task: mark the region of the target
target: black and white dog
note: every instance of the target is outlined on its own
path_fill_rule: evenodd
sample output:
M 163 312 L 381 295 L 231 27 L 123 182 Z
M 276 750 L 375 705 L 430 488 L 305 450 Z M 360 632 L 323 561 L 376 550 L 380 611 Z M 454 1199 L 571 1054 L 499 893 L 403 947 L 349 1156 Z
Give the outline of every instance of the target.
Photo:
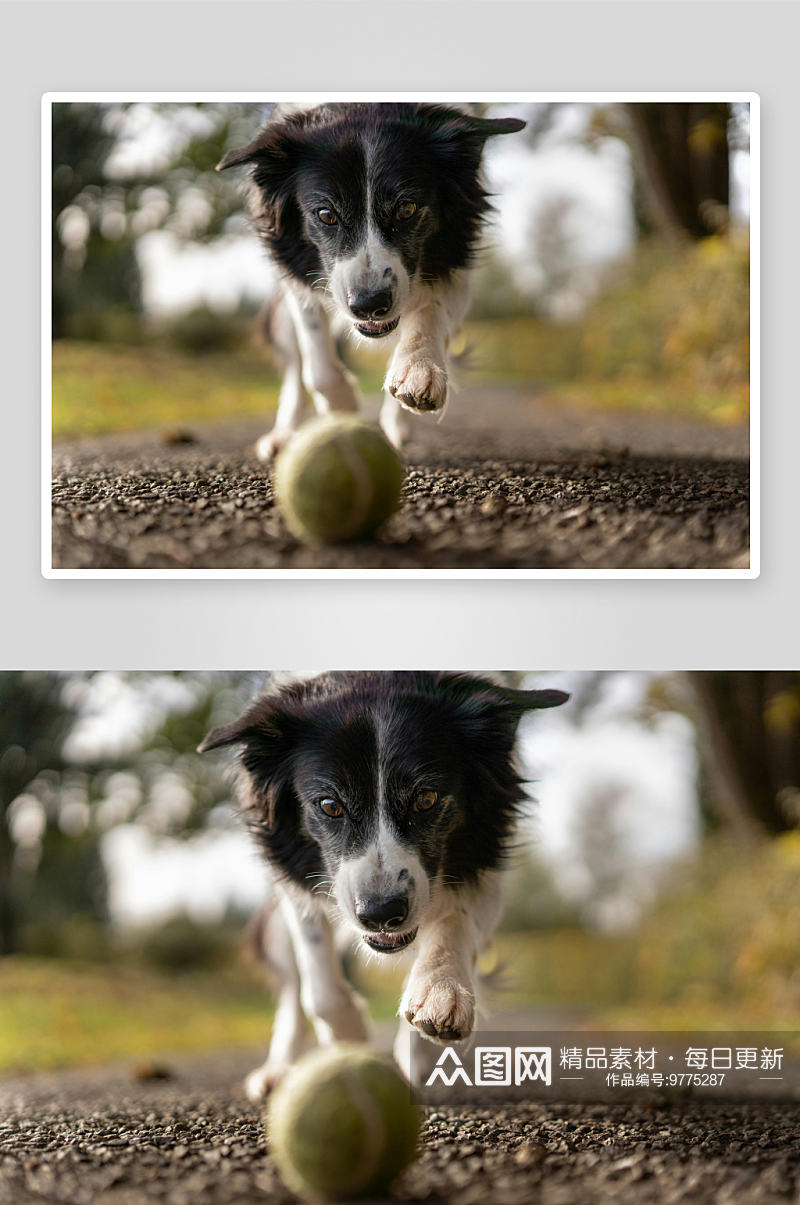
M 286 364 L 274 429 L 257 443 L 258 456 L 269 460 L 297 426 L 310 395 L 318 412 L 358 410 L 357 387 L 338 357 L 330 322 L 338 319 L 359 336 L 376 340 L 397 333 L 385 383 L 381 423 L 388 437 L 399 447 L 405 434 L 399 407 L 418 413 L 441 411 L 448 396 L 447 358 L 450 341 L 463 322 L 469 303 L 469 270 L 490 205 L 480 166 L 487 138 L 523 129 L 521 119 L 482 119 L 454 107 L 417 103 L 351 103 L 297 109 L 279 106 L 256 138 L 247 146 L 226 153 L 217 170 L 251 164 L 251 213 L 267 250 L 282 273 L 284 288 L 269 320 L 270 336 Z
M 272 901 L 264 915 L 260 949 L 279 980 L 279 999 L 267 1062 L 247 1078 L 247 1095 L 256 1100 L 275 1083 L 306 1046 L 310 1023 L 319 1044 L 368 1038 L 363 1006 L 344 978 L 336 940 L 337 928 L 380 955 L 394 955 L 413 946 L 417 950 L 399 1007 L 402 1035 L 409 1024 L 431 1039 L 443 1043 L 467 1039 L 474 1025 L 476 963 L 501 916 L 503 873 L 524 791 L 515 756 L 517 726 L 526 711 L 562 705 L 569 696 L 557 690 L 511 690 L 479 677 L 428 672 L 332 673 L 267 689 L 236 722 L 211 731 L 199 750 L 239 744 L 239 802 L 252 834 L 276 876 Z

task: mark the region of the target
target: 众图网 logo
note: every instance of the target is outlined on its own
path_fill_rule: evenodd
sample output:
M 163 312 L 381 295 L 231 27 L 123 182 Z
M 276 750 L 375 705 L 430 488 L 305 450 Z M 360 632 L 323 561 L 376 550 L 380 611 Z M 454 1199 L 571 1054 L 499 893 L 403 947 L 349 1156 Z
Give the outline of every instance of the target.
M 549 1087 L 552 1079 L 552 1047 L 537 1046 L 495 1047 L 484 1046 L 475 1048 L 473 1074 L 471 1079 L 466 1068 L 453 1048 L 449 1046 L 443 1051 L 425 1085 L 429 1087 L 438 1081 L 449 1087 L 458 1082 L 470 1087 L 523 1085 L 537 1080 Z

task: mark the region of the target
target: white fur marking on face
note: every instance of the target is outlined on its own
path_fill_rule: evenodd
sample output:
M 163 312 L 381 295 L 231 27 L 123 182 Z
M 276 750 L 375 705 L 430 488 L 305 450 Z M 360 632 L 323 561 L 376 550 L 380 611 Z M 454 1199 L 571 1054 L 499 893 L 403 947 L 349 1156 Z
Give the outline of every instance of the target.
M 431 887 L 421 862 L 412 850 L 400 844 L 382 811 L 375 840 L 363 854 L 343 861 L 334 879 L 334 895 L 344 916 L 361 934 L 365 931 L 356 918 L 355 901 L 360 898 L 383 897 L 408 893 L 409 913 L 403 931 L 408 932 L 417 927 L 430 902 Z M 401 880 L 403 870 L 407 874 Z
M 391 321 L 401 314 L 411 292 L 411 282 L 399 256 L 386 246 L 370 220 L 367 227 L 366 238 L 354 256 L 336 263 L 330 275 L 330 289 L 334 300 L 343 313 L 353 320 L 348 303 L 348 294 L 378 292 L 387 278 L 387 269 L 396 278 L 394 302 L 390 311 L 382 320 Z

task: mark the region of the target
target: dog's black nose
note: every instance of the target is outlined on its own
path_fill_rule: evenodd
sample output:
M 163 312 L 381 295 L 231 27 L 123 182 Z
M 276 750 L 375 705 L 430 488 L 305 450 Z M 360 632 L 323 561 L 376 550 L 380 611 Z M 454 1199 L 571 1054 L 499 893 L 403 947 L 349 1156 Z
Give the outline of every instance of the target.
M 347 296 L 348 305 L 354 317 L 366 320 L 379 320 L 390 312 L 393 302 L 393 294 L 391 290 L 383 288 L 377 291 L 370 292 L 366 291 L 349 292 Z
M 388 898 L 358 898 L 355 902 L 355 911 L 357 919 L 365 928 L 375 931 L 383 930 L 391 932 L 400 929 L 408 916 L 408 897 L 399 895 Z

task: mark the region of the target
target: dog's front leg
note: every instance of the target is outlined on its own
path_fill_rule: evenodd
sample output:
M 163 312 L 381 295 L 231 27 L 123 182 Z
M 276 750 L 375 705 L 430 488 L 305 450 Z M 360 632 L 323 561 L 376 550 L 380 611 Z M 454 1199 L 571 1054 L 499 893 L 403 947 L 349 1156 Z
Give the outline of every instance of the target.
M 385 391 L 405 408 L 418 414 L 443 410 L 448 396 L 447 356 L 451 340 L 460 327 L 469 305 L 469 282 L 466 273 L 456 275 L 450 284 L 436 288 L 420 287 L 401 322 L 399 343 L 391 360 L 384 384 Z
M 269 339 L 283 360 L 284 372 L 273 429 L 256 441 L 256 454 L 261 461 L 269 461 L 277 454 L 300 423 L 310 400 L 303 383 L 302 374 L 303 367 L 302 354 L 294 323 L 284 294 L 278 299 L 270 319 Z
M 263 925 L 259 937 L 259 953 L 267 964 L 278 989 L 278 998 L 268 1056 L 263 1064 L 248 1074 L 245 1081 L 245 1092 L 250 1100 L 257 1101 L 270 1091 L 313 1040 L 308 1022 L 301 1008 L 301 983 L 292 941 L 282 909 L 275 903 L 265 910 Z
M 302 380 L 306 390 L 311 394 L 316 409 L 319 414 L 334 412 L 355 412 L 360 408 L 357 383 L 344 366 L 337 353 L 326 308 L 313 295 L 300 297 L 290 290 L 286 291 L 286 303 L 293 322 L 302 360 Z
M 300 998 L 304 1014 L 312 1023 L 318 1042 L 323 1046 L 338 1041 L 368 1041 L 365 1007 L 359 996 L 349 986 L 344 977 L 339 956 L 335 948 L 333 931 L 327 916 L 320 910 L 298 906 L 286 895 L 281 904 L 291 937 L 300 976 Z
M 487 874 L 479 888 L 472 892 L 442 892 L 441 909 L 430 924 L 421 930 L 417 940 L 419 951 L 401 1001 L 399 1013 L 429 1039 L 445 1043 L 461 1041 L 470 1036 L 474 1027 L 476 1006 L 474 985 L 478 956 L 495 927 L 502 912 L 502 889 L 499 875 Z
M 399 344 L 391 360 L 384 385 L 385 390 L 403 407 L 415 413 L 440 411 L 446 403 L 448 390 L 447 365 L 447 351 L 449 337 L 438 320 L 439 316 L 432 303 L 418 309 L 410 315 Z
M 396 398 L 387 392 L 382 403 L 379 420 L 380 425 L 385 435 L 397 450 L 402 448 L 406 441 L 409 433 L 407 421 L 403 417 L 400 405 Z

